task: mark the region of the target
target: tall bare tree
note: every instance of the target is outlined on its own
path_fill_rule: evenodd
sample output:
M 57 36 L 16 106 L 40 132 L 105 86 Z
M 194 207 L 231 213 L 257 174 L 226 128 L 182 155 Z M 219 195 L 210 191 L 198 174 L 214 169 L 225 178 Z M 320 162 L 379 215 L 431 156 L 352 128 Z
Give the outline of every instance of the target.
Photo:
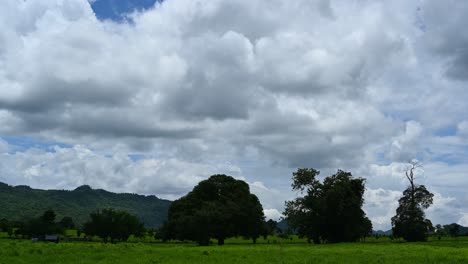
M 433 194 L 428 191 L 424 185 L 419 185 L 415 183 L 415 171 L 423 167 L 418 161 L 409 161 L 409 165 L 405 172 L 405 175 L 409 182 L 407 189 L 403 192 L 403 196 L 399 200 L 399 206 L 396 211 L 396 215 L 392 219 L 392 228 L 394 236 L 401 237 L 408 241 L 425 241 L 427 238 L 427 232 L 433 229 L 431 221 L 425 218 L 424 209 L 427 209 L 433 202 Z

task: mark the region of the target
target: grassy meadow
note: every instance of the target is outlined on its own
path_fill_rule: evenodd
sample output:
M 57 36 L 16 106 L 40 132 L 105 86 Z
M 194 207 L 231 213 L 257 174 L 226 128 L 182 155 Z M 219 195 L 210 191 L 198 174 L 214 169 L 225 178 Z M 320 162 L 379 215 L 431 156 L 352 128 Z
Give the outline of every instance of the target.
M 98 242 L 61 242 L 57 244 L 40 242 L 36 243 L 26 240 L 20 240 L 0 239 L 0 264 L 23 263 L 166 263 L 296 263 L 421 263 L 468 263 L 468 238 L 460 238 L 454 239 L 444 238 L 440 241 L 434 240 L 424 243 L 406 243 L 381 239 L 369 239 L 365 242 L 359 243 L 348 243 L 317 245 L 309 244 L 296 238 L 292 240 L 271 237 L 266 240 L 260 239 L 258 244 L 254 245 L 242 239 L 230 239 L 224 247 L 215 245 L 204 247 L 200 247 L 190 243 L 169 243 L 165 244 L 154 242 L 132 242 L 113 244 L 106 244 Z

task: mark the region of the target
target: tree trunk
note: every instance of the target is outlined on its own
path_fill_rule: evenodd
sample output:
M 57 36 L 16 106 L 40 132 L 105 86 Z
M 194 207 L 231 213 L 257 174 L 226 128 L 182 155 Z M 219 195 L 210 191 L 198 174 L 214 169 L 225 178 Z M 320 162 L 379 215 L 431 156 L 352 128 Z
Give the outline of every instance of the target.
M 408 169 L 406 172 L 406 176 L 410 183 L 411 188 L 410 199 L 411 199 L 410 204 L 410 209 L 413 213 L 416 207 L 415 202 L 415 191 L 414 178 L 414 174 L 413 172 L 416 167 L 416 166 L 414 163 L 411 168 L 409 170 L 409 175 L 408 173 Z
M 218 245 L 221 245 L 219 246 L 224 245 L 224 238 L 218 238 Z

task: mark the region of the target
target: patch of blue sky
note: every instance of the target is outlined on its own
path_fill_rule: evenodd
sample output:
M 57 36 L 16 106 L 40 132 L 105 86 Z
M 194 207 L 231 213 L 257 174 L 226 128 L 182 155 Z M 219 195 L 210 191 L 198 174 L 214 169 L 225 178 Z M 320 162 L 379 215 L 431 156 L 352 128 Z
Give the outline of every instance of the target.
M 145 159 L 145 155 L 141 154 L 129 154 L 128 157 L 133 161 L 137 161 Z
M 39 149 L 48 152 L 55 152 L 54 146 L 57 146 L 63 148 L 71 148 L 72 146 L 68 144 L 57 142 L 46 141 L 31 137 L 25 136 L 0 136 L 0 138 L 7 142 L 12 152 L 22 152 L 32 148 Z
M 446 155 L 440 155 L 434 158 L 433 161 L 437 162 L 441 162 L 450 165 L 456 165 L 460 163 L 457 159 L 457 158 L 452 155 L 448 154 L 444 154 Z
M 468 161 L 468 147 L 461 147 L 457 149 L 456 153 L 450 153 L 435 155 L 431 158 L 431 161 L 436 162 L 441 162 L 451 166 L 463 164 L 466 164 Z
M 93 2 L 92 1 L 91 6 L 98 19 L 103 20 L 111 20 L 119 22 L 125 21 L 127 20 L 125 15 L 133 12 L 137 10 L 139 11 L 148 9 L 154 6 L 156 2 L 162 2 L 162 0 L 97 0 Z
M 375 163 L 378 165 L 382 165 L 381 166 L 389 164 L 389 161 L 384 152 L 377 152 L 376 155 L 375 159 Z
M 434 130 L 434 135 L 442 137 L 448 136 L 452 136 L 456 135 L 457 131 L 457 126 L 455 125 L 451 126 L 449 126 L 439 129 L 435 131 Z

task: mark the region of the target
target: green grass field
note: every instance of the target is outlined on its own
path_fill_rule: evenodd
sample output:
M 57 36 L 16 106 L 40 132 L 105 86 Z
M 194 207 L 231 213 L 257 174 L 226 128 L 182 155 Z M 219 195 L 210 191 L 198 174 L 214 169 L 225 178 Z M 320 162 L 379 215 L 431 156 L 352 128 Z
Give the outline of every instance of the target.
M 85 242 L 35 243 L 25 240 L 0 239 L 0 264 L 23 263 L 166 263 L 296 263 L 428 263 L 468 263 L 468 238 L 434 240 L 424 243 L 410 243 L 392 242 L 383 239 L 377 240 L 371 240 L 364 243 L 349 243 L 318 245 L 313 245 L 294 240 L 282 240 L 278 238 L 270 238 L 270 244 L 263 240 L 258 244 L 254 245 L 242 240 L 231 240 L 225 246 L 216 246 L 200 247 L 190 243 L 170 243 L 166 244 L 158 243 L 131 243 L 105 244 L 98 242 Z M 275 244 L 272 239 L 277 239 Z

